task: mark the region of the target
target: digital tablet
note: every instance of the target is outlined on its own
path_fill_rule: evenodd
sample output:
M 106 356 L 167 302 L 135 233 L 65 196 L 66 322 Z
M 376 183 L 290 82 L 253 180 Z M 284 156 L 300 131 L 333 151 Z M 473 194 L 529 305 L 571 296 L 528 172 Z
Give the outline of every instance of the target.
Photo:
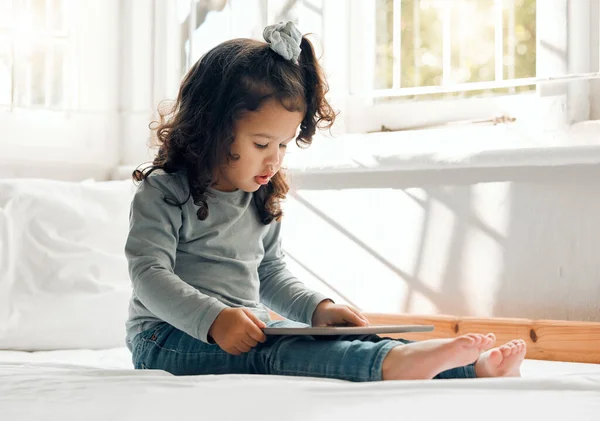
M 316 327 L 274 327 L 261 329 L 267 335 L 309 335 L 313 336 L 318 335 L 323 336 L 346 335 L 380 334 L 391 333 L 424 332 L 434 331 L 434 326 L 430 325 L 370 325 L 368 326 L 338 326 Z

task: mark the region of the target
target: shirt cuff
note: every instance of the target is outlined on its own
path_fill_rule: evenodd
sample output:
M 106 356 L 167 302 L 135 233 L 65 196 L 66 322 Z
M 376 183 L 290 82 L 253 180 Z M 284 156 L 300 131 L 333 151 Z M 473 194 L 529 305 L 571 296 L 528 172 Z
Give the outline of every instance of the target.
M 213 323 L 221 311 L 229 307 L 218 300 L 216 298 L 213 303 L 211 303 L 210 307 L 202 313 L 200 318 L 197 336 L 199 340 L 208 344 L 215 344 L 214 340 L 207 335 Z
M 317 306 L 322 302 L 328 300 L 335 304 L 334 300 L 320 293 L 315 293 L 311 298 L 307 306 L 307 311 L 306 316 L 305 323 L 312 326 L 312 319 Z

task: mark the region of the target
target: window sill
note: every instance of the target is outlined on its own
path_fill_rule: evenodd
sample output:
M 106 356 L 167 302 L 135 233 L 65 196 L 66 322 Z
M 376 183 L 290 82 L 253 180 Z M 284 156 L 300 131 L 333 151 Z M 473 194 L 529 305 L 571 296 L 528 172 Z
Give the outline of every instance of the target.
M 600 120 L 576 124 L 568 131 L 542 135 L 529 133 L 510 125 L 487 126 L 481 127 L 469 126 L 413 131 L 344 135 L 334 139 L 321 136 L 315 138 L 312 145 L 306 151 L 294 147 L 286 157 L 286 166 L 290 174 L 323 173 L 364 173 L 384 171 L 413 171 L 482 168 L 557 166 L 580 164 L 600 164 Z
M 557 168 L 561 168 L 561 176 L 568 177 L 569 167 L 590 167 L 591 172 L 597 171 L 600 164 L 600 121 L 589 121 L 572 126 L 569 131 L 543 135 L 530 134 L 514 126 L 506 125 L 477 127 L 470 126 L 414 131 L 343 135 L 334 139 L 317 135 L 310 147 L 304 150 L 290 145 L 286 160 L 286 165 L 292 186 L 297 189 L 323 189 L 381 187 L 408 187 L 425 183 L 446 184 L 484 182 L 522 177 L 542 180 Z M 113 179 L 128 178 L 138 163 L 117 167 L 112 174 Z
M 367 188 L 407 188 L 431 185 L 453 185 L 511 181 L 534 182 L 580 181 L 582 176 L 595 180 L 600 169 L 600 121 L 591 121 L 572 126 L 569 131 L 543 135 L 528 134 L 524 131 L 513 126 L 460 127 L 414 131 L 345 136 L 334 139 L 315 139 L 312 146 L 304 151 L 295 149 L 285 158 L 292 189 L 325 190 Z

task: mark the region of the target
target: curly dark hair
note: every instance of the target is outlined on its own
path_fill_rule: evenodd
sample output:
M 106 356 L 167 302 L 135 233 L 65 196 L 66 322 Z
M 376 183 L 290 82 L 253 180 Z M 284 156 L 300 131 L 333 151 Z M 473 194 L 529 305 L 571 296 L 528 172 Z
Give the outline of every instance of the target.
M 178 172 L 186 176 L 194 204 L 198 206 L 197 219 L 204 220 L 208 215 L 207 190 L 212 184 L 214 171 L 222 164 L 239 158 L 231 154 L 231 146 L 234 140 L 234 124 L 245 112 L 258 110 L 265 101 L 275 99 L 289 111 L 305 112 L 296 141 L 298 146 L 309 147 L 317 128 L 328 129 L 333 125 L 336 115 L 325 97 L 328 87 L 311 43 L 305 36 L 301 41 L 301 52 L 297 65 L 285 59 L 271 49 L 268 43 L 245 38 L 231 40 L 220 44 L 208 52 L 192 66 L 182 81 L 176 101 L 170 110 L 166 112 L 159 110 L 160 119 L 151 123 L 151 129 L 156 131 L 156 138 L 159 148 L 157 155 L 151 164 L 142 170 L 138 167 L 131 176 L 137 181 L 142 181 L 155 170 L 160 169 L 168 173 Z M 289 188 L 284 173 L 280 170 L 267 184 L 260 187 L 253 195 L 262 222 L 267 225 L 274 219 L 279 220 L 282 215 L 280 203 L 285 198 Z M 183 203 L 174 203 L 166 198 L 164 202 L 179 206 Z

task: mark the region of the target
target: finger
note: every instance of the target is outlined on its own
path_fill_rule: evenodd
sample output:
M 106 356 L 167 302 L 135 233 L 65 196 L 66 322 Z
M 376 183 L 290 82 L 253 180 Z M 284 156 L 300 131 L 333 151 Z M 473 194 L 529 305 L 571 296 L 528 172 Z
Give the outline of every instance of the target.
M 241 352 L 234 347 L 233 347 L 225 351 L 229 353 L 232 355 L 237 356 L 241 354 Z
M 247 329 L 247 334 L 251 339 L 256 341 L 259 342 L 264 343 L 267 339 L 265 334 L 261 329 L 254 325 L 250 326 L 248 330 Z
M 262 321 L 253 313 L 249 309 L 245 308 L 243 310 L 247 317 L 251 319 L 254 324 L 260 328 L 262 328 L 266 327 L 266 324 Z
M 267 325 L 262 321 L 248 309 L 244 308 L 244 312 L 253 324 L 247 328 L 247 334 L 253 339 L 259 342 L 264 343 L 267 339 L 265 334 L 261 329 Z
M 352 311 L 365 322 L 366 325 L 369 325 L 369 321 L 368 320 L 359 310 L 354 307 L 350 306 L 348 306 L 350 309 Z
M 366 322 L 359 315 L 354 312 L 349 308 L 346 308 L 343 314 L 344 319 L 352 324 L 359 326 L 367 325 L 366 324 Z
M 246 338 L 241 341 L 246 345 L 251 348 L 254 348 L 258 343 L 258 341 L 254 340 L 252 337 L 248 336 Z
M 250 351 L 251 347 L 250 347 L 243 342 L 239 342 L 235 347 L 239 352 L 244 353 Z

